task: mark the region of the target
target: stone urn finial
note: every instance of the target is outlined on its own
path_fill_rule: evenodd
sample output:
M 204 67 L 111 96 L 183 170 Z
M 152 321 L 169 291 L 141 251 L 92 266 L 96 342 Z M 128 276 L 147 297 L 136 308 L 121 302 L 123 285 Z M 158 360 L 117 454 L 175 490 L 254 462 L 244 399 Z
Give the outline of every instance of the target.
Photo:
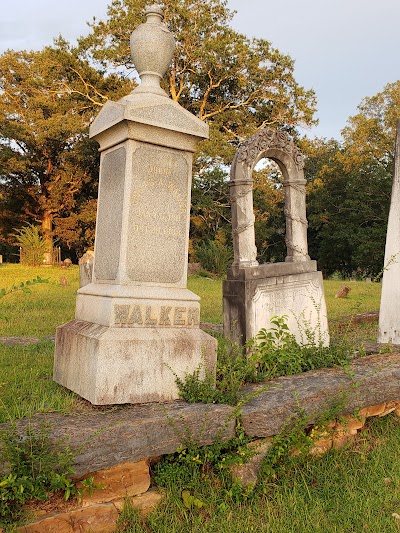
M 158 4 L 154 4 L 147 7 L 145 11 L 147 19 L 145 23 L 140 25 L 132 32 L 131 39 L 131 57 L 142 82 L 133 92 L 152 93 L 167 96 L 160 86 L 160 82 L 167 70 L 172 60 L 175 46 L 175 40 L 173 35 L 168 29 L 163 22 L 164 14 L 164 7 Z

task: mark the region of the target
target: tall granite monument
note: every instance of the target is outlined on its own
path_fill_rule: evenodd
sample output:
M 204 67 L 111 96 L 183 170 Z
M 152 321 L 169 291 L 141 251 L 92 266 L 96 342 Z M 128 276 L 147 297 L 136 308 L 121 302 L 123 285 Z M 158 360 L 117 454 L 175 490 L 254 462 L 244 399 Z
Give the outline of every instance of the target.
M 387 232 L 384 262 L 384 269 L 382 281 L 382 288 L 379 318 L 378 343 L 387 343 L 400 344 L 400 119 L 398 119 L 396 133 L 394 174 L 393 180 Z
M 129 95 L 116 102 L 108 101 L 90 128 L 90 136 L 98 141 L 101 154 L 93 281 L 78 290 L 76 306 L 76 319 L 58 328 L 56 338 L 54 380 L 95 404 L 114 404 L 172 400 L 178 397 L 175 375 L 181 378 L 201 365 L 214 369 L 216 358 L 216 340 L 199 329 L 200 298 L 187 289 L 187 272 L 192 156 L 198 142 L 208 137 L 208 126 L 170 99 L 160 86 L 160 81 L 171 63 L 175 45 L 174 38 L 163 22 L 163 9 L 155 4 L 146 9 L 147 21 L 134 31 L 131 38 L 132 57 L 142 83 Z
M 230 190 L 234 253 L 234 262 L 223 285 L 224 334 L 236 342 L 243 343 L 252 338 L 263 328 L 269 328 L 271 316 L 288 316 L 288 326 L 299 342 L 305 341 L 305 327 L 315 331 L 317 341 L 325 345 L 329 344 L 328 326 L 322 276 L 317 270 L 316 261 L 309 260 L 307 239 L 306 198 L 303 156 L 290 137 L 284 132 L 269 128 L 264 128 L 242 143 L 237 152 L 231 168 Z M 282 173 L 285 196 L 286 236 L 287 255 L 284 263 L 258 264 L 254 225 L 252 172 L 255 165 L 263 158 L 269 158 L 277 163 Z

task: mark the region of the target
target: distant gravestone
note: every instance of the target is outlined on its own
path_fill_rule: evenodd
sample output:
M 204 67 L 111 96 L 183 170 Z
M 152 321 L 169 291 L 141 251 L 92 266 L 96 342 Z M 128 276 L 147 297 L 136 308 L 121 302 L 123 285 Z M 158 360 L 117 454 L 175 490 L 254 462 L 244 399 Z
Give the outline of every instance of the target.
M 94 251 L 88 250 L 79 260 L 80 289 L 85 286 L 92 282 L 93 271 L 94 255 Z
M 308 255 L 304 168 L 303 156 L 292 140 L 286 133 L 268 127 L 261 130 L 244 142 L 238 149 L 231 168 L 230 190 L 234 255 L 234 261 L 223 284 L 223 303 L 224 333 L 234 341 L 243 343 L 252 338 L 263 328 L 269 328 L 271 317 L 287 315 L 289 330 L 295 335 L 297 340 L 301 342 L 305 337 L 301 328 L 314 329 L 318 340 L 325 344 L 329 344 L 329 336 L 322 276 L 317 270 L 316 262 L 311 260 Z M 287 256 L 284 263 L 258 264 L 254 225 L 252 172 L 255 164 L 263 158 L 269 158 L 277 163 L 282 173 L 285 196 L 286 236 Z
M 187 289 L 187 279 L 192 159 L 198 141 L 208 138 L 208 126 L 169 98 L 159 85 L 171 62 L 175 45 L 173 36 L 162 22 L 164 12 L 160 6 L 154 5 L 146 9 L 147 21 L 134 31 L 131 39 L 132 57 L 142 83 L 129 95 L 116 102 L 108 101 L 90 127 L 90 136 L 99 142 L 101 155 L 98 205 L 92 282 L 78 289 L 75 320 L 57 329 L 54 371 L 54 380 L 95 404 L 118 404 L 173 400 L 179 398 L 176 377 L 182 378 L 200 368 L 216 369 L 216 340 L 200 329 L 200 298 Z
M 339 289 L 335 296 L 335 298 L 347 298 L 348 295 L 351 290 L 351 288 L 347 286 L 343 285 L 339 288 Z
M 395 162 L 391 198 L 386 241 L 380 310 L 379 317 L 378 343 L 387 343 L 400 344 L 400 118 L 397 122 L 395 152 Z

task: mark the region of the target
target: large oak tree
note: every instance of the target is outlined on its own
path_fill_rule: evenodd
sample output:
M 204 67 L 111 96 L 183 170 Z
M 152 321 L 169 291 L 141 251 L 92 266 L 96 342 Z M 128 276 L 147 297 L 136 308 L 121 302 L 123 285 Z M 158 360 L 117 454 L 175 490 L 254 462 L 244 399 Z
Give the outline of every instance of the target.
M 13 229 L 27 223 L 40 224 L 50 249 L 54 235 L 67 248 L 82 248 L 93 243 L 96 202 L 96 184 L 98 179 L 97 146 L 88 140 L 88 126 L 93 117 L 110 96 L 119 97 L 128 91 L 131 84 L 122 81 L 116 76 L 107 76 L 91 67 L 87 62 L 77 58 L 77 54 L 61 39 L 56 47 L 48 47 L 38 52 L 21 52 L 9 51 L 0 56 L 0 211 L 2 222 L 0 228 L 2 239 L 11 244 Z

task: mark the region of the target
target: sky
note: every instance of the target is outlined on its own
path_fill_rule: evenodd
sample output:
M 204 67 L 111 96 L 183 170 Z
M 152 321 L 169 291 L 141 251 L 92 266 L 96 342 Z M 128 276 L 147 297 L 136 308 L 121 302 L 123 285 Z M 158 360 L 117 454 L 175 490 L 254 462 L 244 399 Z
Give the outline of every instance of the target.
M 340 139 L 340 133 L 349 117 L 357 113 L 357 107 L 364 97 L 374 95 L 383 89 L 386 84 L 400 79 L 400 0 L 381 0 L 377 3 L 370 0 L 287 0 L 283 1 L 259 0 L 228 0 L 228 7 L 237 12 L 232 23 L 234 28 L 250 37 L 267 38 L 280 52 L 290 55 L 295 61 L 295 77 L 298 83 L 309 89 L 314 89 L 317 99 L 319 125 L 311 130 L 302 130 L 306 135 Z M 16 0 L 10 9 L 10 0 L 0 0 L 1 15 L 0 24 L 0 54 L 7 49 L 23 50 L 38 50 L 52 42 L 53 38 L 60 34 L 70 41 L 88 33 L 87 21 L 105 18 L 109 0 Z

